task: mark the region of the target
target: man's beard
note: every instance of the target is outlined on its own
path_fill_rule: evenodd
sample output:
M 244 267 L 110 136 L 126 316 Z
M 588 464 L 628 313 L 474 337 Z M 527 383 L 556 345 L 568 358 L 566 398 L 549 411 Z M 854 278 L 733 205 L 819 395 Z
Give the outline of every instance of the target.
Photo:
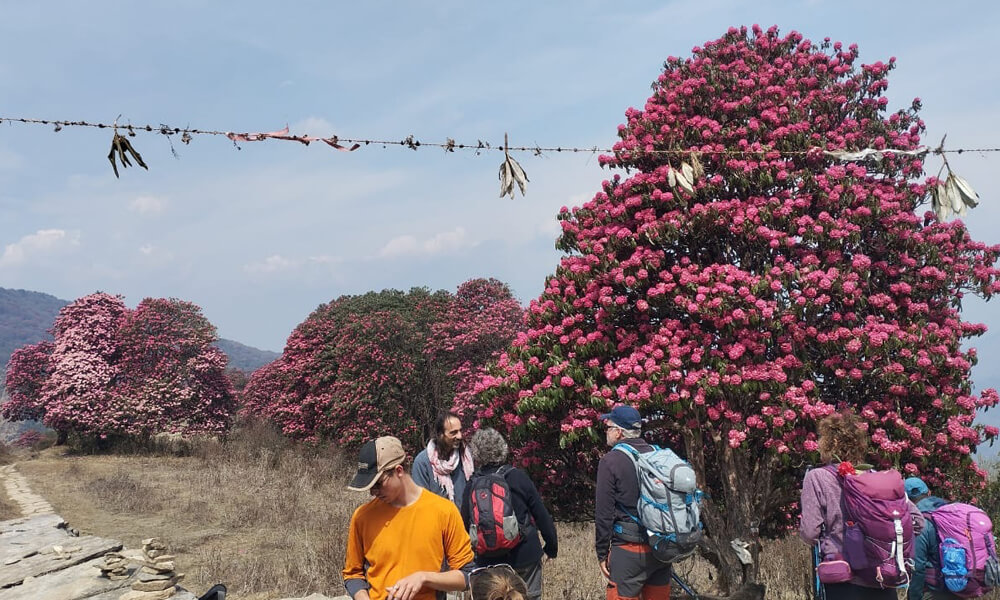
M 440 437 L 435 440 L 435 447 L 439 457 L 443 458 L 451 455 L 453 451 L 457 450 L 461 453 L 464 448 L 465 439 L 461 439 L 457 441 L 455 447 L 452 447 Z

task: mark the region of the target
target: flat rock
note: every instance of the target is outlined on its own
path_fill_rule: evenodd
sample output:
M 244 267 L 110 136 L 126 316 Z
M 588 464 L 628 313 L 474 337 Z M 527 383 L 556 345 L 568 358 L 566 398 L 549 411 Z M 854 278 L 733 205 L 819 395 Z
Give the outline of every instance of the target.
M 8 533 L 30 529 L 40 529 L 46 527 L 57 528 L 65 526 L 66 522 L 59 515 L 53 514 L 46 514 L 28 517 L 21 517 L 5 521 L 0 521 L 0 535 L 4 535 Z
M 121 595 L 119 600 L 166 600 L 174 595 L 175 591 L 172 587 L 168 589 L 157 591 L 147 591 L 131 590 Z
M 155 581 L 166 580 L 174 577 L 174 573 L 170 572 L 162 573 L 149 573 L 144 570 L 140 570 L 136 578 L 140 581 Z
M 165 589 L 174 587 L 180 579 L 177 577 L 170 577 L 172 578 L 161 580 L 141 581 L 135 582 L 131 585 L 131 589 L 139 591 L 160 591 Z
M 52 525 L 54 521 L 50 519 L 37 518 L 16 526 L 11 526 L 0 530 L 0 564 L 10 559 L 21 559 L 46 549 L 51 550 L 53 545 L 66 544 L 78 545 L 75 538 L 71 537 L 65 529 L 58 528 Z
M 71 600 L 118 600 L 125 594 L 147 594 L 141 597 L 141 600 L 149 600 L 149 596 L 150 592 L 137 592 L 130 590 L 124 590 L 120 589 L 85 598 L 76 598 Z M 176 588 L 176 592 L 168 598 L 171 600 L 198 600 L 198 597 L 192 593 L 181 588 Z
M 173 571 L 175 567 L 175 563 L 173 561 L 169 561 L 153 563 L 148 561 L 142 564 L 148 573 L 152 573 L 156 572 L 160 573 Z
M 38 577 L 31 577 L 24 579 L 22 584 L 0 590 L 0 600 L 34 600 L 45 599 L 74 600 L 91 597 L 104 592 L 115 592 L 114 598 L 127 590 L 131 582 L 129 576 L 117 581 L 100 576 L 94 566 L 100 563 L 102 559 L 95 559 Z M 134 568 L 129 572 L 134 574 Z
M 56 559 L 51 555 L 36 554 L 26 557 L 14 564 L 7 566 L 0 571 L 0 588 L 5 588 L 22 583 L 25 578 L 36 577 L 86 562 L 97 557 L 102 557 L 106 552 L 120 550 L 122 545 L 119 541 L 89 536 L 84 536 L 74 539 L 74 543 L 81 549 L 64 559 Z M 96 576 L 92 567 L 88 565 L 88 574 L 92 577 Z

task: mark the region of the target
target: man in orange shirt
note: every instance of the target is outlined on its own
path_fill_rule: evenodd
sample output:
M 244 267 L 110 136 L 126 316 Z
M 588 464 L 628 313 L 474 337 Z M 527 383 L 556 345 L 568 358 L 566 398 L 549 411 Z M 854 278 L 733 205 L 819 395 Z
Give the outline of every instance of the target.
M 455 504 L 418 486 L 403 466 L 407 455 L 396 437 L 384 436 L 368 442 L 361 449 L 357 472 L 347 489 L 369 492 L 374 498 L 354 511 L 350 524 L 343 575 L 345 587 L 353 600 L 434 600 L 439 592 L 466 590 L 474 558 L 468 534 Z

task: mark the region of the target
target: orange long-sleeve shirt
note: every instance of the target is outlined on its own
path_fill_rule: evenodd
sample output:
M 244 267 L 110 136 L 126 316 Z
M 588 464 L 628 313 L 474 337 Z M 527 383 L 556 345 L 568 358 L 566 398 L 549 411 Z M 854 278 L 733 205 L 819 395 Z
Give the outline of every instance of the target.
M 372 600 L 384 600 L 387 596 L 386 588 L 394 584 L 400 579 L 417 571 L 439 572 L 447 559 L 448 569 L 459 569 L 474 560 L 469 535 L 464 529 L 460 513 L 453 502 L 423 490 L 418 500 L 409 506 L 397 508 L 375 498 L 356 509 L 351 519 L 343 575 L 345 582 L 350 579 L 362 579 L 367 581 L 370 587 L 369 593 Z M 414 600 L 435 600 L 435 591 L 425 587 Z

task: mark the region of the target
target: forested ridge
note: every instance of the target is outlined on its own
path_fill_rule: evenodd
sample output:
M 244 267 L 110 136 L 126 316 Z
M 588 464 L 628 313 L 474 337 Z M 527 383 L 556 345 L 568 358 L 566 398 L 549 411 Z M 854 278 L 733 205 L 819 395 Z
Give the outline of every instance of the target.
M 12 352 L 22 346 L 51 338 L 49 331 L 60 309 L 70 302 L 51 295 L 34 291 L 4 288 L 0 287 L 0 373 L 4 372 Z M 229 367 L 251 372 L 279 357 L 278 353 L 259 349 L 226 339 L 219 339 L 216 345 L 230 357 Z M 0 377 L 0 388 L 4 384 Z

